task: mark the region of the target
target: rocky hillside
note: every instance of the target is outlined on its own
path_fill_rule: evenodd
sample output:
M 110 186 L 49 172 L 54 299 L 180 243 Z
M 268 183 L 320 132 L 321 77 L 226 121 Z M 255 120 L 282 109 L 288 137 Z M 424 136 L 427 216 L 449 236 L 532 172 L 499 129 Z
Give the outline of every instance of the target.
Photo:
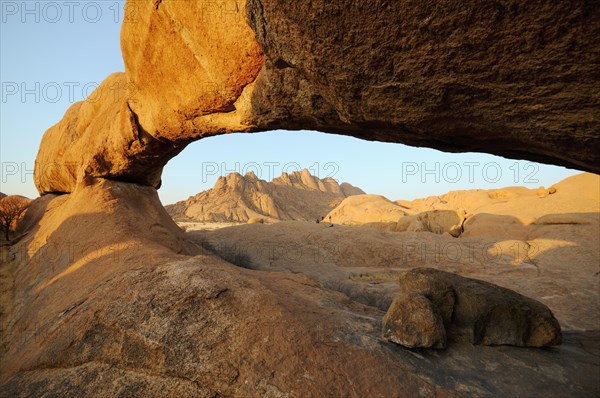
M 254 218 L 262 218 L 269 221 L 282 220 L 315 220 L 324 216 L 349 196 L 365 194 L 362 190 L 347 183 L 338 184 L 333 178 L 320 179 L 310 174 L 309 170 L 305 169 L 300 172 L 285 173 L 271 182 L 263 181 L 251 172 L 244 176 L 234 173 L 219 178 L 212 189 L 202 192 L 185 200 L 166 207 L 167 211 L 176 221 L 204 221 L 215 222 L 234 221 L 245 222 Z
M 598 175 L 590 173 L 583 173 L 564 180 L 548 188 L 528 189 L 524 187 L 510 187 L 488 190 L 467 190 L 451 191 L 446 194 L 408 201 L 402 200 L 392 202 L 383 197 L 375 195 L 359 195 L 346 199 L 326 216 L 327 220 L 337 224 L 354 225 L 368 225 L 393 231 L 410 231 L 415 232 L 426 231 L 442 234 L 447 233 L 456 237 L 465 232 L 471 237 L 474 230 L 490 235 L 517 235 L 522 227 L 533 223 L 570 224 L 587 224 L 586 218 L 597 218 L 600 187 L 600 181 Z M 560 221 L 548 221 L 541 218 L 550 215 Z

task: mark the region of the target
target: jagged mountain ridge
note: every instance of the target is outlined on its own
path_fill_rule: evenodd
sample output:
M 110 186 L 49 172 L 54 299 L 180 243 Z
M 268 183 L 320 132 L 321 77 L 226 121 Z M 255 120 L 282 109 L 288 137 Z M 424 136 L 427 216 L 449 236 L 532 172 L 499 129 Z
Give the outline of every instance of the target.
M 196 221 L 219 222 L 233 221 L 244 222 L 254 218 L 262 218 L 269 221 L 286 220 L 299 220 L 312 221 L 324 216 L 349 196 L 364 194 L 362 190 L 347 183 L 338 184 L 332 177 L 321 179 L 310 174 L 306 168 L 299 172 L 285 173 L 269 182 L 259 179 L 252 171 L 243 176 L 238 173 L 232 173 L 224 177 L 219 177 L 213 188 L 202 192 L 187 199 L 165 207 L 170 215 L 177 221 Z

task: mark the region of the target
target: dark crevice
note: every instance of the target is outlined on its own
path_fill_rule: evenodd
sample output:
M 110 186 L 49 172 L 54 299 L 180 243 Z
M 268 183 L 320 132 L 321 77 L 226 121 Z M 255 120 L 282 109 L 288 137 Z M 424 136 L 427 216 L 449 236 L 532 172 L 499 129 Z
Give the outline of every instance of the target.
M 282 59 L 280 58 L 273 62 L 273 64 L 275 68 L 280 69 L 292 68 L 292 66 L 288 63 Z

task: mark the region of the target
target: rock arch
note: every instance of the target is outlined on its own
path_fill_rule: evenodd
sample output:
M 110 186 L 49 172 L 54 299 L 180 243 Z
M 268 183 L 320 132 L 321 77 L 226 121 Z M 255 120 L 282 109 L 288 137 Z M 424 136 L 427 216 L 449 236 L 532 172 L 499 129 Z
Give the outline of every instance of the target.
M 90 177 L 110 178 L 158 187 L 163 165 L 192 141 L 215 134 L 276 129 L 307 129 L 451 151 L 477 151 L 562 165 L 595 172 L 600 171 L 600 108 L 597 39 L 600 34 L 600 12 L 592 1 L 557 2 L 550 0 L 528 3 L 517 1 L 458 1 L 432 2 L 395 1 L 357 2 L 353 1 L 227 0 L 216 2 L 192 2 L 169 0 L 129 1 L 120 40 L 127 73 L 110 75 L 87 102 L 72 105 L 60 122 L 45 133 L 36 162 L 35 182 L 40 193 L 72 192 L 75 186 Z

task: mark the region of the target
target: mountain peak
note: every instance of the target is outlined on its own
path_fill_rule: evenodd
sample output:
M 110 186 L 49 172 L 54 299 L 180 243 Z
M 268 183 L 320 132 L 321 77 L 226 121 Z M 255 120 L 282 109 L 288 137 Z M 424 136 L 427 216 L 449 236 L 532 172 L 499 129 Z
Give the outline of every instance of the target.
M 244 177 L 247 179 L 258 180 L 258 178 L 255 173 L 251 170 L 247 172 Z
M 246 221 L 252 218 L 264 218 L 274 220 L 315 220 L 323 216 L 333 209 L 348 195 L 365 193 L 358 188 L 346 183 L 341 187 L 333 178 L 326 178 L 322 180 L 312 175 L 308 169 L 304 169 L 290 173 L 283 172 L 280 177 L 275 178 L 270 182 L 259 179 L 254 172 L 250 171 L 244 176 L 235 172 L 218 178 L 213 188 L 195 195 L 186 201 L 165 207 L 174 218 L 201 221 Z

